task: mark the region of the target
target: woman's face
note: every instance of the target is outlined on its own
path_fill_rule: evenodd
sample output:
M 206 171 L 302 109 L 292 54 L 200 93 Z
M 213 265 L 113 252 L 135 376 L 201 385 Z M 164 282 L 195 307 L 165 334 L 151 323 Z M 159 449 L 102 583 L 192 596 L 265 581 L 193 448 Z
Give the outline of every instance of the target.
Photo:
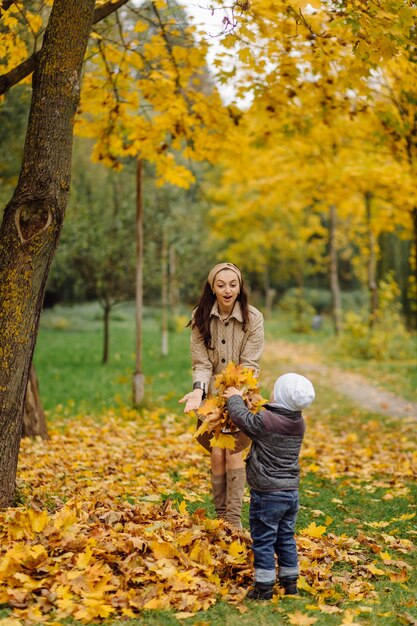
M 233 270 L 224 269 L 217 274 L 214 281 L 213 290 L 216 296 L 219 305 L 223 308 L 229 309 L 233 306 L 240 291 L 240 286 L 237 274 Z

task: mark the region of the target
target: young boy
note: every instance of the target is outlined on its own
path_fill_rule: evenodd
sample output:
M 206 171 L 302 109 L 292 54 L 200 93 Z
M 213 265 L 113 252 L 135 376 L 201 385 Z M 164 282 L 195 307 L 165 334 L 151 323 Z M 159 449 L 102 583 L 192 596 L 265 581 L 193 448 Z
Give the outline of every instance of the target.
M 275 383 L 270 402 L 254 415 L 247 409 L 242 398 L 242 392 L 231 386 L 224 392 L 227 402 L 229 416 L 238 427 L 252 439 L 251 450 L 246 460 L 247 480 L 251 490 L 250 513 L 250 529 L 253 545 L 255 572 L 255 584 L 246 597 L 251 599 L 271 600 L 276 579 L 275 562 L 275 553 L 278 558 L 278 574 L 280 586 L 284 588 L 285 594 L 297 594 L 297 581 L 299 572 L 297 551 L 294 535 L 298 507 L 299 463 L 299 455 L 305 430 L 305 425 L 301 410 L 310 405 L 315 396 L 313 385 L 306 377 L 293 373 L 288 373 L 278 378 Z

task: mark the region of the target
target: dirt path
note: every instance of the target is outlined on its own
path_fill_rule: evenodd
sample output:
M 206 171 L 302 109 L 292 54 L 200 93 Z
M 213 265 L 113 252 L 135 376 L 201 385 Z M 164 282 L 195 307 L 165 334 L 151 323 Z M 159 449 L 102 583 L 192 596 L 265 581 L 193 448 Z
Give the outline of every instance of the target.
M 333 366 L 327 366 L 322 361 L 322 356 L 318 348 L 312 345 L 299 345 L 282 341 L 275 341 L 266 343 L 263 362 L 269 366 L 276 362 L 275 368 L 278 374 L 293 370 L 310 378 L 314 384 L 323 384 L 328 387 L 333 388 L 367 410 L 396 418 L 405 418 L 409 417 L 417 419 L 417 403 L 410 402 L 388 391 L 382 389 L 372 382 L 358 374 L 346 371 Z

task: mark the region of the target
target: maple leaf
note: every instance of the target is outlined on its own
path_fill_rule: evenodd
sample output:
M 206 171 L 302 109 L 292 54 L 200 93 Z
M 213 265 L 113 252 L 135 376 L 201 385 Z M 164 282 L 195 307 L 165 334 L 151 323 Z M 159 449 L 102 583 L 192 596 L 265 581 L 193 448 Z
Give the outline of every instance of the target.
M 373 564 L 369 564 L 365 566 L 373 575 L 382 576 L 380 575 L 385 575 L 388 573 L 383 570 L 377 567 Z
M 210 440 L 211 447 L 216 447 L 233 450 L 235 449 L 236 445 L 234 438 L 226 434 L 221 433 L 217 436 L 213 436 Z
M 325 533 L 327 529 L 326 526 L 317 526 L 315 522 L 312 522 L 307 528 L 300 530 L 300 533 L 311 537 L 320 537 Z
M 252 369 L 229 362 L 223 371 L 215 377 L 215 387 L 218 391 L 213 395 L 208 397 L 203 403 L 199 409 L 199 416 L 205 416 L 204 420 L 193 436 L 197 437 L 206 431 L 214 433 L 214 438 L 210 440 L 210 445 L 222 448 L 235 450 L 235 442 L 233 437 L 222 432 L 225 428 L 232 432 L 236 431 L 236 427 L 233 422 L 229 419 L 226 400 L 223 396 L 223 392 L 230 386 L 235 387 L 243 392 L 243 399 L 247 407 L 252 413 L 256 413 L 265 401 L 259 393 L 258 382 Z
M 297 610 L 295 613 L 287 615 L 289 622 L 294 626 L 310 626 L 316 622 L 318 618 L 310 617 Z
M 166 542 L 156 541 L 152 541 L 149 545 L 154 555 L 157 559 L 166 558 L 172 558 L 178 555 L 176 548 L 170 543 Z

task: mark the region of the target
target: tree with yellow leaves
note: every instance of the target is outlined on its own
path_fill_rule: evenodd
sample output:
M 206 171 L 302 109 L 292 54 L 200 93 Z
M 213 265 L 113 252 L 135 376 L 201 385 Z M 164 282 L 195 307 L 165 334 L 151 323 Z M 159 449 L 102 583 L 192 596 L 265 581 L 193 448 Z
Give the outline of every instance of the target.
M 89 35 L 93 26 L 125 4 L 125 0 L 96 3 L 92 0 L 81 3 L 57 1 L 31 5 L 30 11 L 22 2 L 1 2 L 2 42 L 3 49 L 0 94 L 18 82 L 27 79 L 33 71 L 33 94 L 22 167 L 18 185 L 6 209 L 0 232 L 0 355 L 2 362 L 0 381 L 1 486 L 0 505 L 9 504 L 13 498 L 17 459 L 21 430 L 23 402 L 38 326 L 45 284 L 62 226 L 69 187 L 73 127 L 81 89 L 81 72 Z M 171 18 L 162 19 L 165 2 L 159 1 L 151 4 L 154 16 L 150 24 L 148 41 L 139 43 L 119 29 L 119 39 L 125 46 L 121 48 L 104 42 L 102 32 L 94 32 L 91 54 L 87 61 L 87 79 L 82 101 L 83 116 L 77 129 L 88 135 L 86 119 L 99 137 L 98 150 L 100 158 L 113 162 L 125 156 L 140 156 L 156 162 L 160 178 L 186 186 L 192 178 L 184 167 L 175 163 L 174 153 L 183 149 L 182 137 L 189 140 L 185 158 L 197 155 L 204 159 L 213 148 L 213 141 L 206 140 L 205 125 L 216 118 L 216 110 L 206 106 L 201 89 L 195 89 L 196 96 L 191 103 L 187 101 L 187 90 L 200 81 L 199 70 L 203 55 L 191 49 L 191 37 L 187 51 L 173 44 L 166 30 L 176 28 Z M 148 103 L 148 108 L 144 116 L 139 115 L 142 103 Z M 135 33 L 144 29 L 140 24 Z
M 242 97 L 249 83 L 253 103 L 242 114 L 239 122 L 249 135 L 239 143 L 239 158 L 226 156 L 222 180 L 233 180 L 232 186 L 218 194 L 220 207 L 214 211 L 215 230 L 234 219 L 228 215 L 231 204 L 238 206 L 241 218 L 245 211 L 249 218 L 248 237 L 243 246 L 234 240 L 233 227 L 221 235 L 233 254 L 241 254 L 244 247 L 248 256 L 261 256 L 265 249 L 273 259 L 272 248 L 278 249 L 277 237 L 268 238 L 258 227 L 260 219 L 257 214 L 265 216 L 265 232 L 271 233 L 270 207 L 279 206 L 293 213 L 291 199 L 295 199 L 299 216 L 316 211 L 321 214 L 320 225 L 328 227 L 328 258 L 335 327 L 337 333 L 341 328 L 338 260 L 341 254 L 350 256 L 349 248 L 358 248 L 365 222 L 364 213 L 368 214 L 369 273 L 374 274 L 378 233 L 401 228 L 410 239 L 412 224 L 393 207 L 410 202 L 406 195 L 410 179 L 407 165 L 400 171 L 382 143 L 374 115 L 381 101 L 382 76 L 395 56 L 412 41 L 416 13 L 412 3 L 382 3 L 384 11 L 358 3 L 331 5 L 319 2 L 289 1 L 271 3 L 261 1 L 239 12 L 236 4 L 233 21 L 234 29 L 225 37 L 223 57 L 229 62 L 221 77 L 234 76 L 237 98 Z M 292 240 L 310 241 L 302 236 L 302 219 L 297 230 L 294 224 Z M 250 180 L 238 181 L 243 164 L 251 174 Z M 386 205 L 377 221 L 375 212 L 378 202 Z M 369 203 L 372 199 L 372 233 L 369 224 Z M 390 170 L 395 171 L 395 183 L 388 184 Z M 384 212 L 393 218 L 389 224 L 383 216 Z M 362 172 L 362 182 L 358 178 L 358 164 Z M 374 290 L 374 277 L 368 280 Z

